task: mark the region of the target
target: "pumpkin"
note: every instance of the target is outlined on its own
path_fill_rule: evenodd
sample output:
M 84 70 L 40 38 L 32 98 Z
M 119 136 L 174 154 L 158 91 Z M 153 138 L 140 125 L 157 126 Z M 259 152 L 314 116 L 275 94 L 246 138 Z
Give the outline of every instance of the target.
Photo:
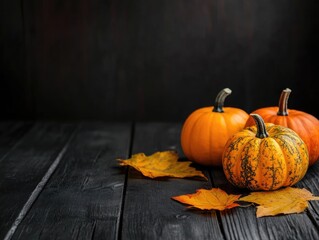
M 226 144 L 223 154 L 223 170 L 228 181 L 234 185 L 241 188 L 247 188 L 251 190 L 274 190 L 279 188 L 293 185 L 303 178 L 308 168 L 309 160 L 307 146 L 297 134 L 292 130 L 286 127 L 269 123 L 265 123 L 259 114 L 250 114 L 256 123 L 256 126 L 249 127 L 235 134 Z
M 214 106 L 204 107 L 196 110 L 190 114 L 183 125 L 181 133 L 181 145 L 184 153 L 187 158 L 192 161 L 203 165 L 218 166 L 222 165 L 221 157 L 226 142 L 233 134 L 243 129 L 249 116 L 246 112 L 240 109 L 231 107 L 223 107 L 225 99 L 232 92 L 228 87 L 219 92 L 215 100 Z
M 281 94 L 278 107 L 271 107 L 261 108 L 252 112 L 258 114 L 263 118 L 265 122 L 269 122 L 278 125 L 284 126 L 290 128 L 296 132 L 303 140 L 306 144 L 308 148 L 309 156 L 309 165 L 313 165 L 319 158 L 319 120 L 315 117 L 307 113 L 298 110 L 288 109 L 288 99 L 291 91 L 288 87 L 287 89 L 283 90 Z M 245 126 L 252 126 L 254 123 L 253 119 L 249 118 Z

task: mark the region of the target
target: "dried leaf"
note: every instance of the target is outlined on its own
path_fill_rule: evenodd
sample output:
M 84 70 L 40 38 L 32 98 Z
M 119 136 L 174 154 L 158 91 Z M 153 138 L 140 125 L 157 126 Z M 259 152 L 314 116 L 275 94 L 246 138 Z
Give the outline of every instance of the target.
M 207 180 L 206 176 L 201 172 L 190 166 L 191 162 L 189 161 L 182 162 L 178 162 L 178 153 L 171 151 L 165 151 L 161 152 L 157 152 L 149 156 L 147 156 L 143 153 L 134 154 L 130 159 L 123 160 L 119 159 L 121 167 L 126 165 L 131 166 L 142 173 L 143 175 L 151 178 L 162 177 L 174 177 L 178 178 L 193 177 L 198 176 L 203 178 Z
M 245 201 L 255 203 L 261 205 L 257 207 L 257 214 L 256 212 L 257 217 L 272 216 L 280 214 L 284 214 L 299 213 L 304 211 L 308 206 L 308 200 L 319 200 L 319 197 L 313 196 L 312 193 L 305 189 L 301 189 L 288 187 L 288 188 L 281 189 L 276 191 L 258 192 L 252 192 L 250 195 L 240 198 L 240 201 Z
M 222 190 L 218 188 L 212 188 L 211 190 L 201 189 L 197 190 L 196 193 L 177 196 L 171 198 L 185 204 L 191 205 L 193 207 L 204 210 L 223 210 L 233 208 L 238 206 L 240 205 L 234 202 L 238 200 L 240 196 L 241 195 L 229 195 L 225 192 Z

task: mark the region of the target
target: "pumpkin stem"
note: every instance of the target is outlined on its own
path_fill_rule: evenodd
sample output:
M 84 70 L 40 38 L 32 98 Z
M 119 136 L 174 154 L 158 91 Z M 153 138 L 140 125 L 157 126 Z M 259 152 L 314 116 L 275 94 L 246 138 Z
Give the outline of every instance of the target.
M 279 108 L 277 114 L 277 115 L 282 116 L 288 116 L 288 99 L 291 92 L 291 89 L 287 88 L 283 90 L 280 97 L 279 104 Z
M 220 112 L 220 113 L 224 112 L 223 108 L 225 99 L 228 95 L 230 95 L 232 91 L 228 88 L 225 88 L 219 92 L 215 100 L 215 103 L 212 111 L 215 112 Z
M 269 136 L 267 132 L 266 127 L 264 121 L 260 115 L 256 114 L 250 114 L 253 118 L 255 122 L 257 127 L 257 131 L 256 136 L 258 138 L 265 138 Z

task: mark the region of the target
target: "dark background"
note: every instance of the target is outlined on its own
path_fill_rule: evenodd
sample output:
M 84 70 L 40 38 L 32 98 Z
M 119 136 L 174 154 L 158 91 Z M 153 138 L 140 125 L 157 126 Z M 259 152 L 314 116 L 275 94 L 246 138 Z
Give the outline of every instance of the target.
M 318 101 L 316 83 L 318 76 L 317 52 L 319 43 L 318 30 L 318 0 L 133 0 L 94 1 L 86 0 L 45 0 L 39 1 L 1 0 L 0 11 L 1 24 L 0 35 L 0 107 L 1 119 L 108 120 L 133 120 L 142 121 L 157 120 L 182 121 L 195 109 L 213 104 L 216 95 L 223 87 L 229 87 L 234 91 L 227 99 L 226 105 L 241 108 L 248 112 L 261 107 L 277 105 L 280 93 L 287 86 L 293 90 L 289 100 L 289 108 L 302 110 L 319 117 Z

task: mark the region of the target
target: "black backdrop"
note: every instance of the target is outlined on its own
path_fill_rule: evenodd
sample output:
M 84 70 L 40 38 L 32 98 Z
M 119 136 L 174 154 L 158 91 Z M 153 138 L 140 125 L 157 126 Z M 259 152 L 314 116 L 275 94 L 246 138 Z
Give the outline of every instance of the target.
M 100 0 L 96 1 L 84 0 L 45 0 L 31 1 L 15 0 L 1 1 L 0 11 L 1 25 L 0 47 L 1 51 L 0 68 L 1 86 L 0 95 L 1 119 L 44 119 L 67 120 L 92 119 L 101 120 L 134 120 L 143 121 L 154 120 L 183 121 L 191 112 L 197 108 L 213 104 L 216 95 L 224 86 L 233 89 L 233 94 L 228 97 L 226 105 L 242 108 L 248 112 L 261 107 L 277 105 L 280 92 L 287 87 L 292 89 L 288 107 L 305 111 L 319 117 L 318 99 L 316 85 L 318 78 L 318 66 L 316 62 L 319 39 L 318 34 L 318 0 L 133 0 Z

